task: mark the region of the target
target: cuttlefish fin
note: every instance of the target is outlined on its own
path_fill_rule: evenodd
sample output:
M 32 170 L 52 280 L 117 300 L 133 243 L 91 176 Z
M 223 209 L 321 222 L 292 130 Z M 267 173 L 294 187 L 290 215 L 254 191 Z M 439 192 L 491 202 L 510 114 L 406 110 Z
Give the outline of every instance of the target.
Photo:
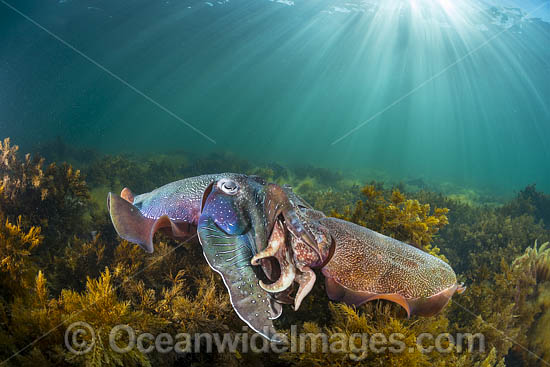
M 160 228 L 173 226 L 170 219 L 165 215 L 157 219 L 153 219 L 144 217 L 138 208 L 125 199 L 109 192 L 107 200 L 107 206 L 115 229 L 120 237 L 126 240 L 137 244 L 149 253 L 153 253 L 153 236 Z
M 398 304 L 404 308 L 409 317 L 411 314 L 411 308 L 408 301 L 402 296 L 398 294 L 378 294 L 370 292 L 358 291 L 354 291 L 340 284 L 331 277 L 326 277 L 325 282 L 327 294 L 332 301 L 341 301 L 347 304 L 358 306 L 370 301 L 378 299 L 384 299 Z
M 436 294 L 428 297 L 406 298 L 399 294 L 393 293 L 380 294 L 362 291 L 354 291 L 340 284 L 331 277 L 326 277 L 325 280 L 327 293 L 330 299 L 336 301 L 341 301 L 347 304 L 359 306 L 366 302 L 378 299 L 384 299 L 398 304 L 404 308 L 408 317 L 415 315 L 427 317 L 435 315 L 441 311 L 446 306 L 450 299 L 456 291 L 462 293 L 464 289 L 463 285 L 456 284 L 447 288 Z
M 137 244 L 149 253 L 153 253 L 153 238 L 155 233 L 160 230 L 174 238 L 183 240 L 188 239 L 191 234 L 195 232 L 195 227 L 189 223 L 173 221 L 167 215 L 163 215 L 155 219 L 145 217 L 137 207 L 129 200 L 133 198 L 131 191 L 125 188 L 122 192 L 121 196 L 111 193 L 108 194 L 107 205 L 114 227 L 119 236 L 126 240 Z
M 121 192 L 120 196 L 131 204 L 133 204 L 135 195 L 133 193 L 129 188 L 125 187 Z
M 459 294 L 463 293 L 464 289 L 463 285 L 455 284 L 430 297 L 418 298 L 412 299 L 408 301 L 411 310 L 411 314 L 422 316 L 432 316 L 440 312 L 447 304 L 452 297 L 455 292 Z
M 115 194 L 109 193 L 107 200 L 107 206 L 114 226 L 116 231 L 120 237 L 131 242 L 139 244 L 145 251 L 152 253 L 153 249 L 152 238 L 154 233 L 154 229 L 156 221 L 152 219 L 144 217 L 138 208 L 125 199 Z

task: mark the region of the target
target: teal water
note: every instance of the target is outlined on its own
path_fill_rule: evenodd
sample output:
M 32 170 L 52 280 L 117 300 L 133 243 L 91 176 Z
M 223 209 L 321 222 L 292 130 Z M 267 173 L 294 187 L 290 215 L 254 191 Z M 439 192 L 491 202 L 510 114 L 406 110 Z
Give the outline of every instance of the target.
M 502 194 L 511 193 L 535 182 L 540 190 L 550 191 L 550 5 L 541 1 L 513 1 L 490 3 L 471 0 L 307 1 L 227 0 L 206 2 L 193 0 L 111 0 L 11 1 L 0 2 L 0 136 L 9 136 L 26 151 L 59 136 L 72 144 L 111 152 L 230 151 L 254 160 L 321 166 L 368 178 L 374 172 L 399 180 L 417 178 L 480 188 Z

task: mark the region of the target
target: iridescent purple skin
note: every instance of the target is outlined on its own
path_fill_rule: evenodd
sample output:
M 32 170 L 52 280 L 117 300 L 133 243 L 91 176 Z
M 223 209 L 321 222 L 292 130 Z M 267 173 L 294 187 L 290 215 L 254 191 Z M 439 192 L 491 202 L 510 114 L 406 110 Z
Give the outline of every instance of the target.
M 153 252 L 153 237 L 158 230 L 176 239 L 189 241 L 198 237 L 208 264 L 221 275 L 229 292 L 232 304 L 239 317 L 255 330 L 270 340 L 278 340 L 271 320 L 280 316 L 282 309 L 275 297 L 260 287 L 258 280 L 266 272 L 271 274 L 272 270 L 269 262 L 262 262 L 261 266 L 253 266 L 250 261 L 254 255 L 268 246 L 268 239 L 277 221 L 285 221 L 287 230 L 304 243 L 313 245 L 315 241 L 308 230 L 304 227 L 295 211 L 297 207 L 291 203 L 286 190 L 277 185 L 267 183 L 259 177 L 228 173 L 193 177 L 171 183 L 145 194 L 135 196 L 125 187 L 120 196 L 109 193 L 107 203 L 113 224 L 120 237 L 138 244 L 148 252 Z M 227 194 L 228 187 L 238 188 L 235 194 Z
M 109 193 L 107 201 L 107 205 L 115 228 L 120 237 L 138 244 L 148 252 L 153 253 L 153 235 L 159 230 L 178 240 L 188 240 L 196 238 L 196 231 L 203 204 L 210 192 L 213 184 L 221 179 L 241 180 L 255 186 L 257 192 L 254 197 L 250 197 L 251 207 L 255 205 L 263 210 L 258 216 L 258 221 L 263 221 L 267 232 L 262 235 L 266 236 L 272 230 L 276 216 L 281 214 L 287 217 L 287 227 L 296 237 L 301 238 L 307 243 L 314 244 L 314 240 L 295 214 L 296 204 L 290 204 L 288 194 L 295 200 L 299 200 L 292 192 L 277 185 L 268 183 L 260 177 L 231 173 L 224 173 L 198 176 L 184 179 L 167 184 L 150 192 L 135 196 L 128 188 L 122 190 L 121 196 Z M 256 240 L 259 251 L 267 246 L 267 238 L 258 237 Z
M 150 192 L 135 196 L 128 188 L 123 189 L 120 197 L 109 192 L 107 203 L 113 224 L 119 236 L 131 242 L 137 243 L 149 253 L 153 253 L 153 235 L 160 230 L 176 239 L 186 241 L 196 239 L 196 229 L 201 210 L 201 204 L 206 191 L 211 184 L 222 176 L 217 174 L 193 177 L 173 182 L 156 189 Z M 229 173 L 225 176 L 239 176 Z
M 157 219 L 165 214 L 173 221 L 185 222 L 190 223 L 196 226 L 200 215 L 201 205 L 206 188 L 219 178 L 225 176 L 229 177 L 238 175 L 229 173 L 222 175 L 216 174 L 193 177 L 169 183 L 150 192 L 135 196 L 132 204 L 137 207 L 145 218 Z
M 122 238 L 140 245 L 148 252 L 153 252 L 153 236 L 158 230 L 176 239 L 189 241 L 198 238 L 205 257 L 212 269 L 221 275 L 236 313 L 253 329 L 272 341 L 279 341 L 271 320 L 280 316 L 283 303 L 293 304 L 296 311 L 316 283 L 316 274 L 312 269 L 320 269 L 325 278 L 327 292 L 330 299 L 356 305 L 376 299 L 390 300 L 404 307 L 408 315 L 432 316 L 442 310 L 455 292 L 461 293 L 464 289 L 456 280 L 456 275 L 450 266 L 439 259 L 414 247 L 352 223 L 329 217 L 311 208 L 289 188 L 269 183 L 259 177 L 230 173 L 193 177 L 171 183 L 145 194 L 135 196 L 125 187 L 120 196 L 109 193 L 108 206 L 114 227 Z
M 270 219 L 266 217 L 263 203 L 269 195 L 269 186 L 240 177 L 228 178 L 224 177 L 213 184 L 210 192 L 204 202 L 204 206 L 199 219 L 197 230 L 205 258 L 212 269 L 221 275 L 230 297 L 231 304 L 238 315 L 244 321 L 253 329 L 268 339 L 274 341 L 280 341 L 272 320 L 280 316 L 282 309 L 271 295 L 261 288 L 258 281 L 262 275 L 260 267 L 251 265 L 251 259 L 257 251 L 256 242 L 257 237 L 266 241 L 266 231 Z

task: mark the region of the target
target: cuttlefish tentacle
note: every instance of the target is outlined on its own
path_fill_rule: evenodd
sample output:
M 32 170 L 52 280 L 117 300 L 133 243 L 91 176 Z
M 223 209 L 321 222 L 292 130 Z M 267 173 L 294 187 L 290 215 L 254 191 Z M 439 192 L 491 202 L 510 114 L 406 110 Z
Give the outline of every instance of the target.
M 265 249 L 253 256 L 251 260 L 251 265 L 260 265 L 260 260 L 265 259 L 271 257 L 275 257 L 281 247 L 285 245 L 284 240 L 284 232 L 281 236 L 281 229 L 280 225 L 276 225 L 267 247 Z
M 271 293 L 271 294 L 275 300 L 279 303 L 284 304 L 293 304 L 295 299 L 293 295 L 292 294 L 294 291 L 294 286 L 293 288 L 292 286 L 281 292 L 275 293 Z
M 269 183 L 258 177 L 228 173 L 193 177 L 168 184 L 145 194 L 135 195 L 126 187 L 119 195 L 109 194 L 107 203 L 114 227 L 122 238 L 140 245 L 149 252 L 153 252 L 153 235 L 159 230 L 178 240 L 189 240 L 197 234 L 207 261 L 214 271 L 220 274 L 229 292 L 231 304 L 241 319 L 254 329 L 270 340 L 278 340 L 272 321 L 281 315 L 283 303 L 290 304 L 297 310 L 316 282 L 316 275 L 312 269 L 320 268 L 326 279 L 326 289 L 330 299 L 357 305 L 376 299 L 385 299 L 403 306 L 408 315 L 430 316 L 440 311 L 448 302 L 454 293 L 462 293 L 465 288 L 457 282 L 455 273 L 447 263 L 419 249 L 352 223 L 333 218 L 328 218 L 321 212 L 314 210 L 288 188 Z M 264 283 L 260 269 L 272 283 Z
M 282 224 L 278 221 L 276 224 L 270 237 L 268 247 L 262 252 L 257 254 L 252 258 L 251 263 L 254 265 L 258 264 L 258 260 L 268 257 L 275 257 L 279 263 L 281 276 L 273 283 L 267 284 L 261 280 L 259 282 L 260 286 L 266 291 L 271 292 L 281 292 L 292 286 L 296 273 L 295 268 L 290 250 L 285 244 L 285 233 Z
M 273 284 L 266 284 L 260 281 L 260 286 L 268 292 L 277 293 L 278 301 L 284 303 L 294 304 L 295 311 L 299 308 L 303 300 L 312 289 L 316 280 L 316 276 L 311 267 L 321 267 L 329 260 L 333 243 L 330 234 L 327 229 L 318 222 L 319 218 L 324 218 L 323 214 L 311 209 L 301 208 L 296 204 L 295 199 L 289 201 L 295 209 L 294 211 L 302 226 L 316 238 L 314 248 L 304 241 L 303 237 L 297 237 L 286 225 L 286 221 L 280 220 L 275 224 L 266 248 L 254 256 L 251 265 L 264 264 L 265 259 L 274 258 L 279 261 L 281 275 Z M 274 280 L 270 273 L 272 269 L 264 266 L 263 269 L 269 279 Z M 289 294 L 295 290 L 294 284 L 298 285 L 295 296 Z M 284 296 L 280 293 L 287 291 Z
M 281 303 L 277 302 L 277 301 L 274 297 L 270 297 L 270 310 L 271 308 L 269 319 L 273 320 L 279 318 L 281 315 L 283 310 L 282 305 Z
M 266 188 L 266 200 L 264 209 L 267 214 L 268 220 L 268 230 L 271 230 L 276 224 L 281 215 L 284 219 L 284 227 L 295 237 L 300 239 L 313 248 L 316 248 L 316 243 L 315 238 L 307 226 L 307 222 L 300 218 L 300 208 L 294 201 L 294 196 L 289 196 L 287 192 L 281 186 L 274 184 L 268 184 Z
M 296 276 L 295 281 L 300 285 L 296 293 L 294 301 L 294 309 L 296 312 L 299 308 L 303 300 L 309 293 L 312 289 L 314 285 L 316 280 L 316 276 L 314 272 L 308 266 L 304 266 L 299 268 L 299 272 Z

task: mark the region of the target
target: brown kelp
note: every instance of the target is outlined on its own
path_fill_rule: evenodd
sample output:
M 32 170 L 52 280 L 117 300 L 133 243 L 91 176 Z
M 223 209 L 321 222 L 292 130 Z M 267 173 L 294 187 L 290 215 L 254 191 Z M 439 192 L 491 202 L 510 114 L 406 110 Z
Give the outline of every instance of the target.
M 47 164 L 39 157 L 21 154 L 5 139 L 0 147 L 0 361 L 12 366 L 106 366 L 243 365 L 266 366 L 378 365 L 411 366 L 534 366 L 549 362 L 550 283 L 547 277 L 549 225 L 545 210 L 546 195 L 529 187 L 503 206 L 465 203 L 434 192 L 422 191 L 413 193 L 374 183 L 361 190 L 362 185 L 318 169 L 286 168 L 271 163 L 261 167 L 237 158 L 230 170 L 251 173 L 267 173 L 274 182 L 292 185 L 314 207 L 346 218 L 397 239 L 413 242 L 421 249 L 443 255 L 455 266 L 469 289 L 438 316 L 406 319 L 398 306 L 382 300 L 355 307 L 330 302 L 322 288 L 314 288 L 296 313 L 287 313 L 277 323 L 277 329 L 315 334 L 319 332 L 335 339 L 356 334 L 403 334 L 406 352 L 400 353 L 385 352 L 364 354 L 358 343 L 355 350 L 342 348 L 328 354 L 311 348 L 321 340 L 305 339 L 304 353 L 242 352 L 243 338 L 253 335 L 234 314 L 220 278 L 209 271 L 199 247 L 190 243 L 177 243 L 159 234 L 155 254 L 147 254 L 136 246 L 118 239 L 108 222 L 104 200 L 95 201 L 97 191 L 119 191 L 127 179 L 146 190 L 175 179 L 225 169 L 235 157 L 222 154 L 194 158 L 178 151 L 177 158 L 155 155 L 147 160 L 130 156 L 110 156 L 79 162 L 83 154 L 76 154 L 71 161 L 82 172 L 63 163 Z M 117 324 L 127 324 L 139 333 L 189 333 L 193 349 L 180 353 L 142 353 L 135 348 L 124 354 L 114 352 L 109 346 L 109 330 Z M 416 346 L 416 337 L 425 333 L 482 333 L 485 337 L 485 352 L 447 342 L 448 353 L 421 353 Z M 96 331 L 96 343 L 89 353 L 78 355 L 69 351 L 64 344 L 64 331 L 74 321 L 85 321 Z M 194 333 L 226 333 L 238 339 L 238 353 L 195 353 L 194 348 L 206 352 L 207 341 Z M 122 347 L 127 341 L 127 335 L 120 331 L 116 342 Z
M 361 192 L 366 199 L 358 201 L 353 209 L 347 205 L 343 213 L 333 212 L 333 216 L 351 221 L 388 235 L 421 248 L 430 244 L 434 235 L 448 223 L 447 213 L 449 209 L 435 207 L 431 213 L 429 204 L 421 204 L 418 200 L 408 199 L 397 189 L 392 189 L 390 197 L 385 197 L 382 191 L 373 184 L 362 187 Z

